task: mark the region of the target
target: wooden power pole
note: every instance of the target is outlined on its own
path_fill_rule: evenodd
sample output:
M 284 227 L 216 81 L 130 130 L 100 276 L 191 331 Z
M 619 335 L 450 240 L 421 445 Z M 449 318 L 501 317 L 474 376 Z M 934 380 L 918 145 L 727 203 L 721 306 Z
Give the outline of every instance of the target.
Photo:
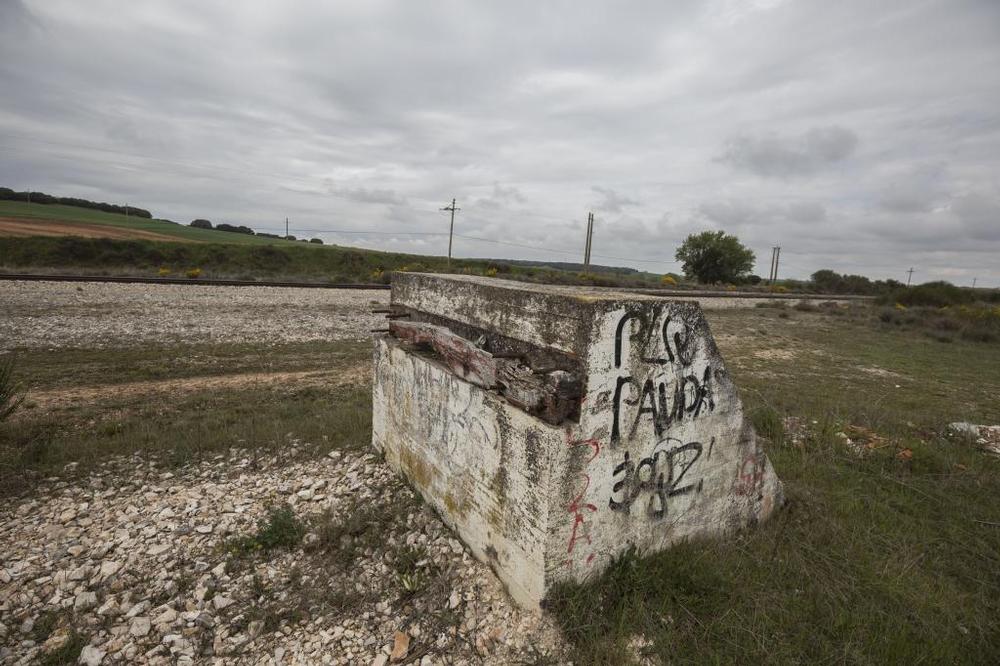
M 451 203 L 451 205 L 441 208 L 442 211 L 450 211 L 451 216 L 449 235 L 448 256 L 447 265 L 450 270 L 450 263 L 452 255 L 452 243 L 454 226 L 455 212 L 461 210 L 461 209 L 456 206 L 456 200 L 454 197 Z

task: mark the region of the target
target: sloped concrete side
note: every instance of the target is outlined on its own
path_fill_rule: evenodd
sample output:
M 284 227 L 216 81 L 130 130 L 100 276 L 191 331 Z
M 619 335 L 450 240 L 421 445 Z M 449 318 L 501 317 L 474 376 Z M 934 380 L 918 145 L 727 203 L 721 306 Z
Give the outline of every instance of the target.
M 581 579 L 599 571 L 616 555 L 632 545 L 645 552 L 657 551 L 686 538 L 724 534 L 767 518 L 782 501 L 782 487 L 746 419 L 739 397 L 698 304 L 674 302 L 607 303 L 595 319 L 587 362 L 588 380 L 578 433 L 563 450 L 550 496 L 553 507 L 546 565 L 549 581 Z
M 550 453 L 566 439 L 562 430 L 548 425 L 515 408 L 494 393 L 462 380 L 437 361 L 402 349 L 396 340 L 385 336 L 375 340 L 373 391 L 373 442 L 394 469 L 402 473 L 481 560 L 491 566 L 519 604 L 534 608 L 545 595 L 544 562 L 548 507 L 547 494 L 551 466 Z

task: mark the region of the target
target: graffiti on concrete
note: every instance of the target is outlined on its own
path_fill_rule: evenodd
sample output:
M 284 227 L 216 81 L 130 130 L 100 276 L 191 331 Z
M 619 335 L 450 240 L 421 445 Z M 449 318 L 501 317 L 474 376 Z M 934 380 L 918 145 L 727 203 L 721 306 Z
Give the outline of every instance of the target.
M 644 514 L 651 519 L 662 519 L 667 515 L 669 498 L 700 492 L 704 482 L 696 473 L 696 465 L 706 451 L 706 446 L 700 441 L 685 442 L 666 435 L 672 424 L 716 409 L 713 368 L 707 362 L 701 370 L 695 368 L 697 341 L 695 323 L 683 316 L 664 315 L 660 322 L 655 314 L 642 311 L 625 313 L 616 324 L 614 344 L 614 366 L 619 372 L 613 393 L 610 438 L 612 447 L 620 445 L 623 439 L 654 442 L 648 456 L 637 458 L 627 450 L 613 469 L 611 494 L 607 503 L 611 510 L 631 515 L 632 505 L 638 501 L 645 505 Z M 707 447 L 709 454 L 716 441 L 713 436 Z M 626 343 L 632 360 L 626 359 Z M 652 425 L 651 439 L 648 424 Z
M 672 423 L 713 411 L 716 407 L 713 381 L 714 375 L 713 368 L 708 363 L 700 373 L 693 368 L 695 357 L 695 339 L 690 322 L 680 317 L 665 316 L 661 325 L 655 325 L 642 313 L 626 313 L 619 321 L 616 328 L 614 351 L 615 368 L 622 368 L 624 343 L 628 339 L 631 345 L 638 345 L 640 368 L 633 367 L 617 377 L 613 395 L 611 441 L 613 445 L 621 443 L 624 417 L 629 408 L 636 408 L 626 437 L 633 438 L 644 419 L 651 420 L 656 438 L 661 438 Z M 638 322 L 638 330 L 626 338 L 625 329 L 632 319 Z M 635 371 L 642 371 L 649 375 L 641 382 L 635 378 Z M 658 336 L 651 335 L 655 331 L 659 332 Z
M 567 508 L 573 517 L 573 522 L 567 550 L 567 554 L 572 556 L 579 541 L 584 541 L 588 546 L 592 543 L 586 519 L 587 515 L 598 511 L 598 507 L 592 503 L 586 502 L 584 498 L 589 488 L 591 481 L 590 475 L 584 471 L 581 476 L 581 488 Z M 569 446 L 587 446 L 592 449 L 592 453 L 585 463 L 589 465 L 598 455 L 601 449 L 599 441 L 595 439 L 569 441 Z M 591 551 L 584 560 L 588 564 L 592 563 L 594 555 Z M 571 563 L 567 559 L 567 564 Z
M 667 514 L 668 498 L 702 491 L 703 479 L 695 481 L 691 477 L 690 471 L 706 450 L 702 443 L 696 441 L 685 443 L 673 438 L 667 438 L 657 444 L 649 456 L 633 461 L 626 450 L 622 462 L 616 465 L 613 471 L 612 495 L 609 499 L 609 506 L 611 510 L 629 513 L 633 503 L 642 496 L 649 496 L 646 505 L 646 515 L 655 519 L 664 518 Z M 708 448 L 709 455 L 714 445 L 714 437 Z

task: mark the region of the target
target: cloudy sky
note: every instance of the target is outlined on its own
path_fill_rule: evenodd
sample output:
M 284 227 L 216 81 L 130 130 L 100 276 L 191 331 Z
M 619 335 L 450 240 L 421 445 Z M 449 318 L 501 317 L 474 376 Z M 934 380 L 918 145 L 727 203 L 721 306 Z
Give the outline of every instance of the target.
M 0 185 L 144 206 L 158 216 L 186 223 L 196 217 L 278 231 L 289 216 L 293 234 L 366 247 L 443 254 L 447 247 L 445 203 L 458 198 L 456 256 L 579 260 L 588 209 L 597 215 L 593 255 L 601 263 L 669 272 L 676 246 L 690 232 L 718 228 L 737 235 L 758 253 L 757 273 L 767 275 L 772 245 L 782 245 L 782 274 L 802 278 L 819 268 L 906 280 L 905 269 L 915 267 L 914 279 L 1000 286 L 1000 2 L 993 0 L 782 1 L 518 2 L 356 2 L 0 0 Z

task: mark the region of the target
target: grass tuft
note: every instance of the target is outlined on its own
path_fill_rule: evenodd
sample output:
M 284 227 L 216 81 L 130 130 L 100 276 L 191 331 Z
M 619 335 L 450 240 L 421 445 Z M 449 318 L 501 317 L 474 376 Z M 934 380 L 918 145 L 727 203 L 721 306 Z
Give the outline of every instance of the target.
M 224 548 L 231 555 L 238 557 L 245 557 L 260 552 L 266 552 L 278 549 L 290 550 L 296 547 L 301 541 L 306 532 L 306 528 L 297 518 L 292 508 L 287 505 L 281 505 L 270 509 L 255 534 L 231 539 L 225 543 Z

